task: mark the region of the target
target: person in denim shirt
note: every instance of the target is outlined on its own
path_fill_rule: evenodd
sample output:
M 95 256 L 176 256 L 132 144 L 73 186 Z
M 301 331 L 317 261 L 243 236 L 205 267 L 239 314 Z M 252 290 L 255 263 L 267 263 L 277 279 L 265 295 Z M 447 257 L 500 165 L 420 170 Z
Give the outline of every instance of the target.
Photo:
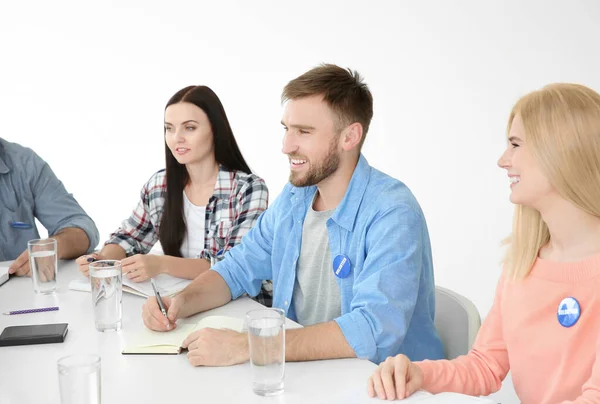
M 48 231 L 48 235 L 57 240 L 58 259 L 71 259 L 94 249 L 99 241 L 99 234 L 95 224 L 55 175 L 47 163 L 30 149 L 0 138 L 0 261 L 16 260 L 9 266 L 9 273 L 18 276 L 31 276 L 27 246 L 29 240 L 40 238 L 35 222 L 36 217 Z
M 175 328 L 177 319 L 220 306 L 246 293 L 252 296 L 259 292 L 262 279 L 273 279 L 273 306 L 284 310 L 287 317 L 306 327 L 287 331 L 285 352 L 287 361 L 299 361 L 354 357 L 365 358 L 378 363 L 391 354 L 403 353 L 412 358 L 443 358 L 443 349 L 434 325 L 435 291 L 430 242 L 425 220 L 417 200 L 403 183 L 371 167 L 360 151 L 373 114 L 371 93 L 357 73 L 334 65 L 321 65 L 287 83 L 281 98 L 286 104 L 282 121 L 285 131 L 282 150 L 290 161 L 290 182 L 245 238 L 208 272 L 200 276 L 176 297 L 164 299 L 168 312 L 166 318 L 160 311 L 155 298 L 149 298 L 143 308 L 143 321 L 149 329 L 164 331 Z M 203 329 L 190 334 L 183 343 L 191 365 L 218 366 L 242 363 L 249 359 L 247 336 L 230 330 Z

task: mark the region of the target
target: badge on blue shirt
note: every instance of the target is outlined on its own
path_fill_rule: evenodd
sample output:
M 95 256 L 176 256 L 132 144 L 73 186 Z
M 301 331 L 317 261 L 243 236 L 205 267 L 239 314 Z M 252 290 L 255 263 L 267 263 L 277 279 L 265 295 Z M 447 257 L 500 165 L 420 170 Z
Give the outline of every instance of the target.
M 581 313 L 581 309 L 579 303 L 575 298 L 571 297 L 567 297 L 562 300 L 559 305 L 557 312 L 557 317 L 559 322 L 562 326 L 567 328 L 572 326 L 577 322 L 579 318 Z
M 333 270 L 335 275 L 340 278 L 346 278 L 350 274 L 351 270 L 351 263 L 349 258 L 345 255 L 337 255 L 333 262 Z

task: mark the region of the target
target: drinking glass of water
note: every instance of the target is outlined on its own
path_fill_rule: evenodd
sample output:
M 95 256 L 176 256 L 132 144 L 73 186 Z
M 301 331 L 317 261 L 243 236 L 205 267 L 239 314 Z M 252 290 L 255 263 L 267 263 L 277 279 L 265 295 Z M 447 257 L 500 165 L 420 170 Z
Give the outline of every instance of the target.
M 57 363 L 58 369 L 61 404 L 101 404 L 101 360 L 99 356 L 95 355 L 73 355 L 60 358 Z
M 122 323 L 122 271 L 121 262 L 116 260 L 100 260 L 89 264 L 89 271 L 92 288 L 92 299 L 94 311 L 95 324 L 97 331 L 117 331 L 121 329 Z
M 246 316 L 247 320 L 249 344 L 250 360 L 252 370 L 253 390 L 256 394 L 263 396 L 269 396 L 281 394 L 284 389 L 285 351 L 285 314 L 283 310 L 267 308 L 249 311 Z
M 55 292 L 56 288 L 57 268 L 57 243 L 55 239 L 36 239 L 28 241 L 28 248 L 30 267 L 33 283 L 34 292 L 46 294 Z

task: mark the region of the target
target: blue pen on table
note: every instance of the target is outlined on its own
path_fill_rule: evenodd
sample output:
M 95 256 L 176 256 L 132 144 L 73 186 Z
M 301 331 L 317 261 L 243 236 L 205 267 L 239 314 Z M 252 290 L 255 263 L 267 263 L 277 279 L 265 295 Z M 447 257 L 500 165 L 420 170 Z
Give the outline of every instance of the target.
M 31 309 L 19 310 L 7 312 L 2 313 L 5 315 L 12 315 L 25 314 L 43 312 L 54 311 L 58 311 L 60 307 L 54 306 L 52 307 L 39 308 Z
M 156 286 L 155 282 L 153 278 L 151 278 L 151 284 L 160 309 L 164 316 L 168 318 L 165 308 L 164 304 Z
M 10 221 L 9 223 L 12 228 L 19 229 L 31 229 L 32 227 L 32 225 L 28 223 L 17 221 Z

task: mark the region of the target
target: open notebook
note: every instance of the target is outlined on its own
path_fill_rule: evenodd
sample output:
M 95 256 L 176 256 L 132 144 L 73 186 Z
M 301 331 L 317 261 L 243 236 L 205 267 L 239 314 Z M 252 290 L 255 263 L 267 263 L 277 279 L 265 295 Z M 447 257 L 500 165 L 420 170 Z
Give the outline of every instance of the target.
M 193 332 L 205 328 L 214 328 L 219 329 L 224 328 L 234 330 L 240 332 L 244 331 L 244 320 L 232 317 L 224 316 L 211 316 L 205 318 L 194 324 L 177 324 L 176 330 L 165 332 L 160 332 L 154 331 L 144 328 L 141 332 L 126 339 L 126 346 L 121 354 L 179 354 L 181 350 L 181 346 L 186 337 Z
M 192 282 L 192 280 L 179 278 L 166 274 L 158 274 L 154 279 L 160 294 L 168 297 L 177 294 Z M 123 276 L 123 291 L 138 295 L 143 297 L 154 296 L 154 294 L 150 280 L 136 283 L 131 281 L 125 276 Z
M 193 281 L 192 280 L 179 278 L 166 274 L 160 274 L 154 278 L 159 292 L 162 296 L 169 297 L 178 293 Z M 122 279 L 123 285 L 123 291 L 126 292 L 143 297 L 155 296 L 154 295 L 150 280 L 136 283 L 131 281 L 124 275 Z M 91 292 L 91 284 L 89 279 L 78 279 L 70 282 L 69 285 L 69 289 L 83 291 Z

